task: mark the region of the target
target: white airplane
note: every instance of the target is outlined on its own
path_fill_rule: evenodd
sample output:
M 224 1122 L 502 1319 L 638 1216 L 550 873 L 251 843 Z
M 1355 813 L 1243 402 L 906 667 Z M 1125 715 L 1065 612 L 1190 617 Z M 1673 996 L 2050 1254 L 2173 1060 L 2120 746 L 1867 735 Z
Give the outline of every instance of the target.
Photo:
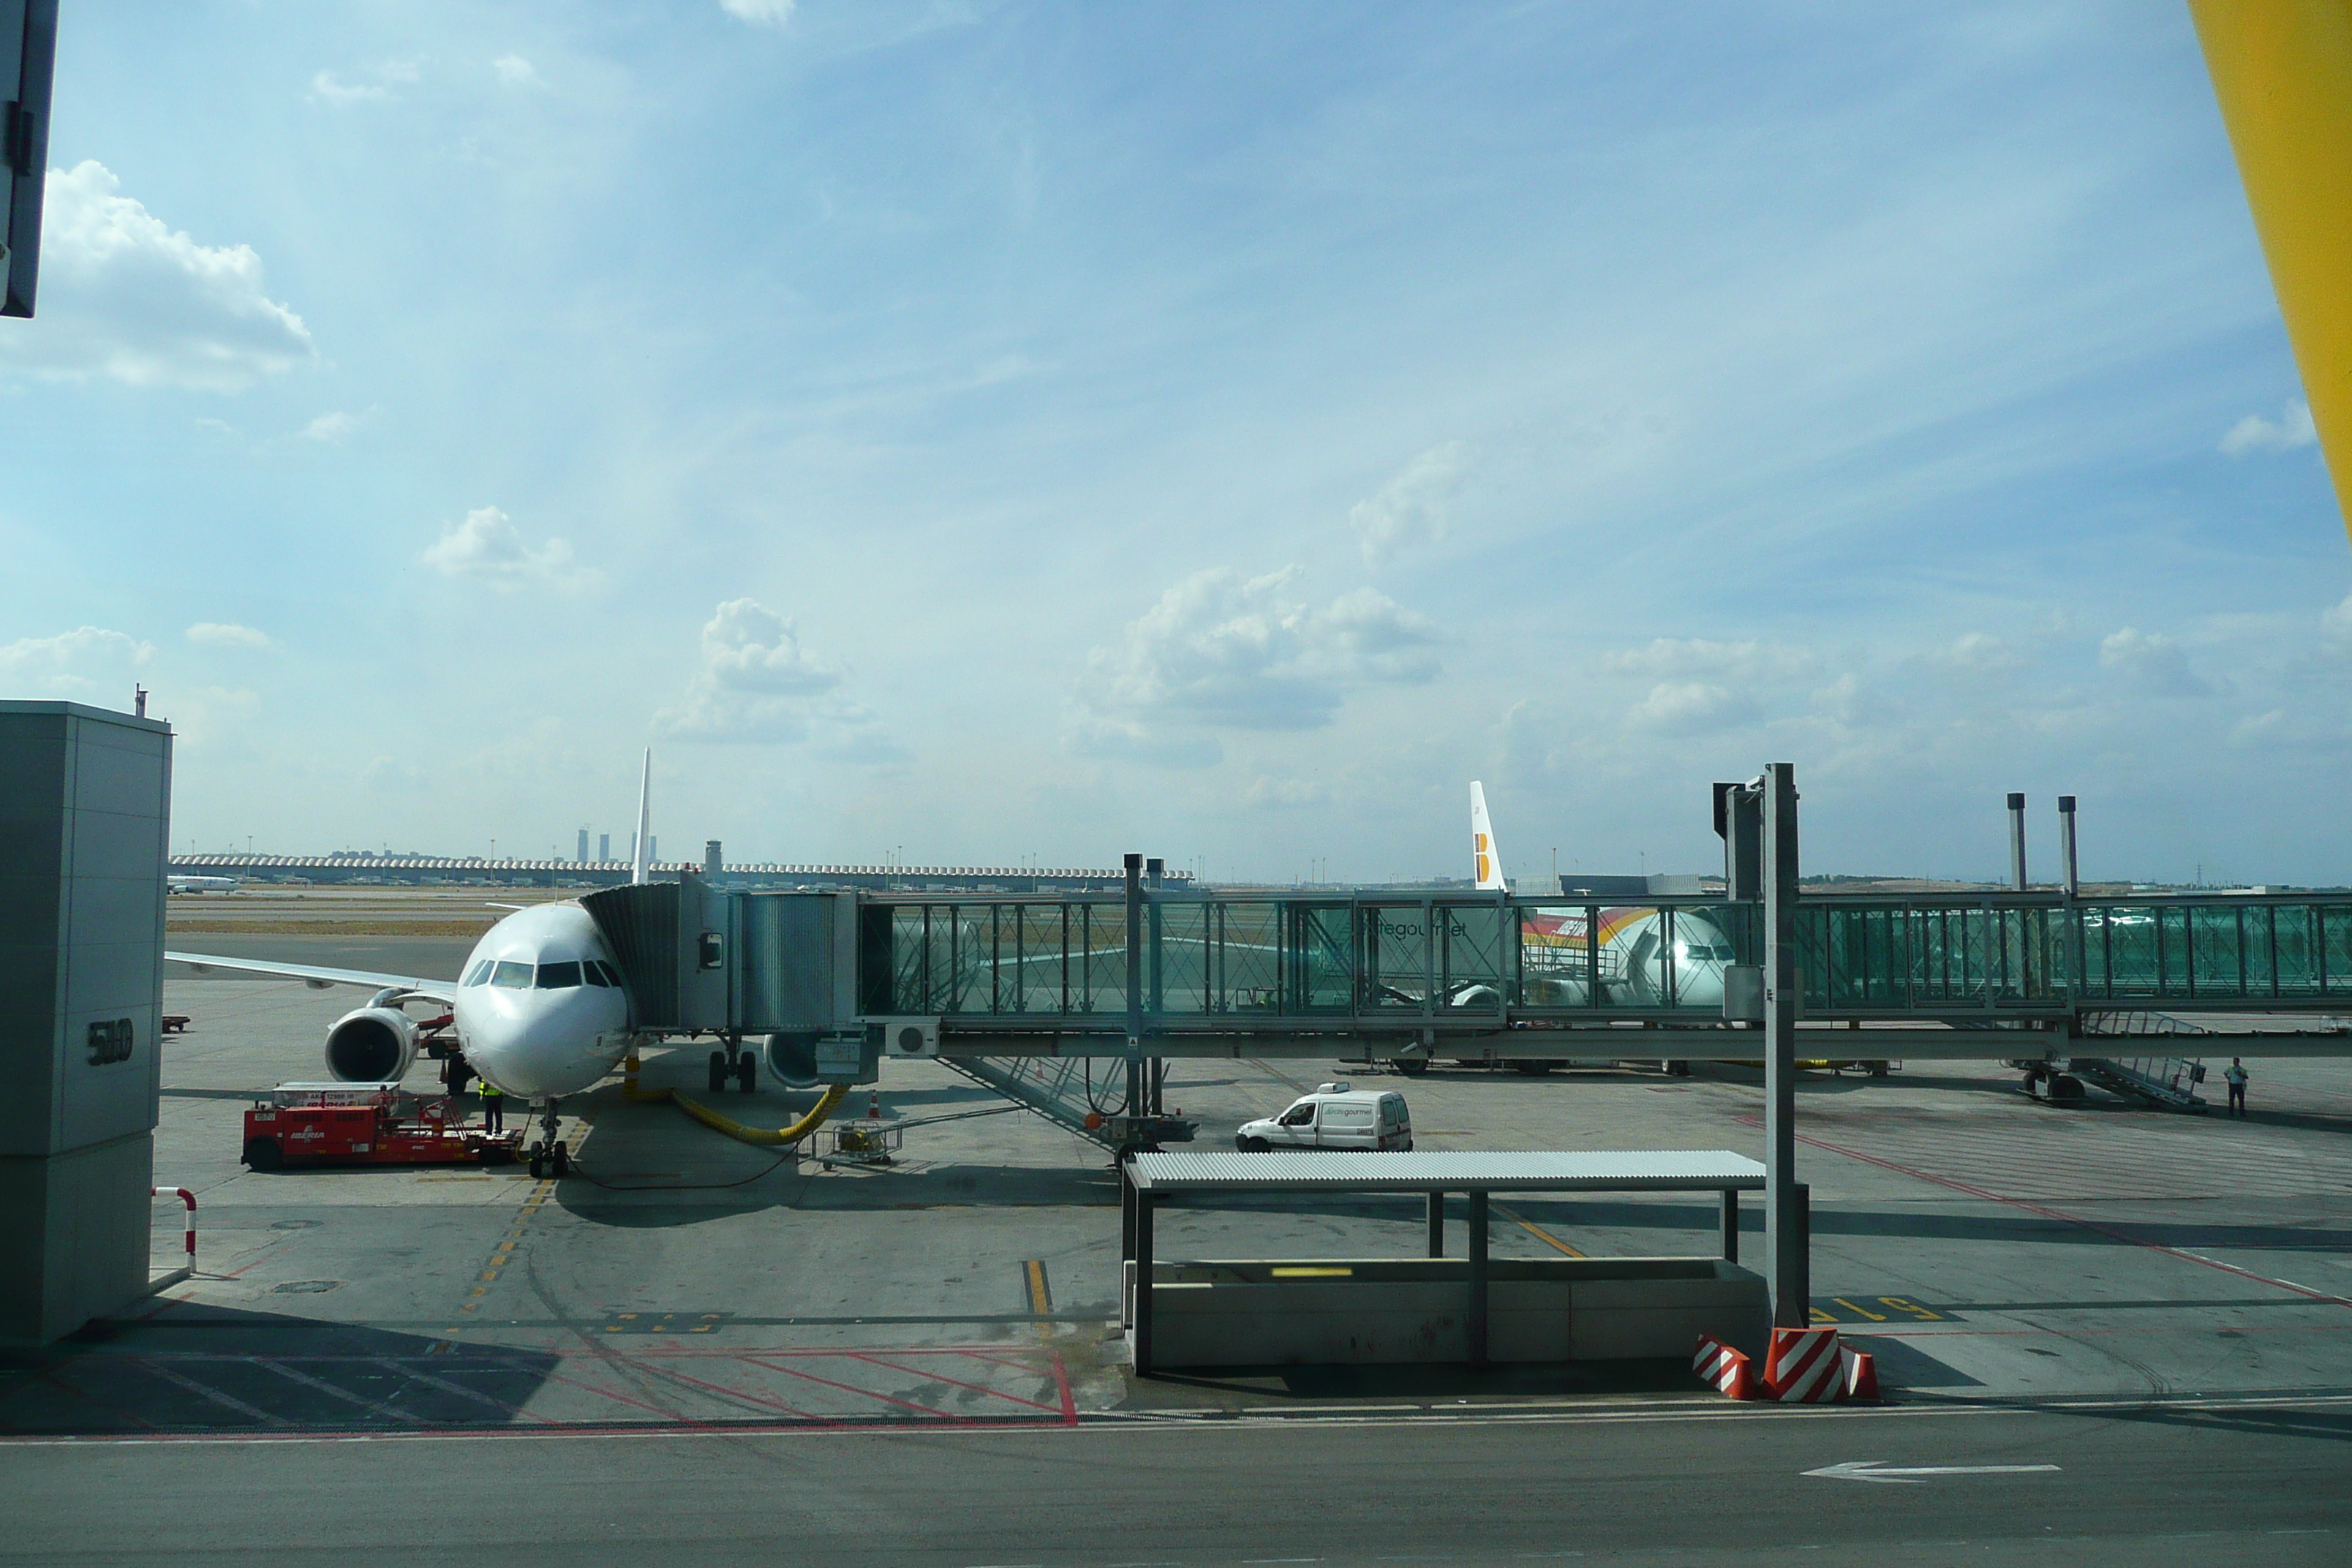
M 201 894 L 210 892 L 234 892 L 242 887 L 243 879 L 239 878 L 172 874 L 166 877 L 167 894 Z
M 340 1080 L 373 1083 L 400 1080 L 415 1058 L 419 1030 L 403 1005 L 414 999 L 447 1007 L 467 1068 L 502 1090 L 539 1105 L 543 1134 L 528 1150 L 533 1175 L 567 1173 L 569 1150 L 558 1138 L 558 1102 L 601 1081 L 627 1052 L 633 1036 L 630 1001 L 619 970 L 593 917 L 576 900 L 560 900 L 524 907 L 499 921 L 473 947 L 457 982 L 174 952 L 164 956 L 204 972 L 219 968 L 301 979 L 317 987 L 346 984 L 379 988 L 366 1005 L 340 1018 L 327 1032 L 326 1067 Z M 646 754 L 631 881 L 649 880 L 649 750 Z M 751 1086 L 753 1058 L 746 1051 L 730 1069 Z
M 1656 907 L 1581 907 L 1564 903 L 1561 908 L 1524 908 L 1521 916 L 1521 956 L 1524 999 L 1528 1005 L 1578 1005 L 1586 1003 L 1594 969 L 1605 996 L 1639 1003 L 1662 1004 L 1669 994 L 1676 1006 L 1719 1010 L 1723 997 L 1723 969 L 1737 959 L 1735 945 L 1715 921 L 1690 910 L 1676 910 L 1670 924 Z M 1475 888 L 1483 891 L 1508 891 L 1481 783 L 1472 782 L 1470 788 Z M 1589 937 L 1588 921 L 1597 914 L 1597 931 Z

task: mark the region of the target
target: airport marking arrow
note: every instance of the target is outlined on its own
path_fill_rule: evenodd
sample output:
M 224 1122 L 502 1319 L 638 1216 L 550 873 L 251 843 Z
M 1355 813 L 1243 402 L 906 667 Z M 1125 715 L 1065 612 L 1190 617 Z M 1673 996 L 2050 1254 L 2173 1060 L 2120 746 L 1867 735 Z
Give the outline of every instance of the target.
M 1881 1461 L 1847 1461 L 1802 1472 L 1803 1476 L 1897 1484 L 1916 1484 L 1924 1478 L 1965 1475 L 2016 1474 L 2060 1471 L 2061 1466 L 2053 1464 L 1919 1467 L 1885 1467 Z

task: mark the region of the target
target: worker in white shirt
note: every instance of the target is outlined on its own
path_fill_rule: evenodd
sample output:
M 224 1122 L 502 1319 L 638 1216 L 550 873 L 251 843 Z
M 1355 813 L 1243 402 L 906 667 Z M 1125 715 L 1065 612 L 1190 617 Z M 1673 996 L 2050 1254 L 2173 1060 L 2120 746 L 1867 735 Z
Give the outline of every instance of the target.
M 2241 1058 L 2233 1058 L 2232 1062 L 2224 1074 L 2228 1093 L 2228 1114 L 2242 1117 L 2246 1116 L 2245 1102 L 2246 1089 L 2249 1075 Z

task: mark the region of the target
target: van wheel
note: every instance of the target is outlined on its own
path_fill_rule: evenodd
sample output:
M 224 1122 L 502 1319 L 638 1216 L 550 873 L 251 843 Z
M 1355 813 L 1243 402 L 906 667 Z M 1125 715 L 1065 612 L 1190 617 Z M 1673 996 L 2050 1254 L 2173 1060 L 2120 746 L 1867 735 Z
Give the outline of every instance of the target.
M 1270 1152 L 1270 1145 L 1265 1140 L 1253 1137 L 1236 1137 L 1236 1147 L 1240 1152 L 1252 1153 Z
M 276 1138 L 257 1137 L 246 1141 L 242 1154 L 242 1163 L 257 1173 L 275 1172 L 282 1168 L 282 1150 Z

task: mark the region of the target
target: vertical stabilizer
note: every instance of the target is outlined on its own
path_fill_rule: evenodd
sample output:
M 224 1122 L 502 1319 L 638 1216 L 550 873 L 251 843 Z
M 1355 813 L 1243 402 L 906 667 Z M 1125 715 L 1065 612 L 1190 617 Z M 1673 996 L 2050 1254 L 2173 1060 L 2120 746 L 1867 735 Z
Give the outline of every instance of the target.
M 651 842 L 649 824 L 650 748 L 644 754 L 640 797 L 633 854 L 632 885 L 644 884 L 650 880 Z
M 1475 887 L 1481 890 L 1507 890 L 1481 783 L 1475 781 L 1470 785 L 1471 810 Z

